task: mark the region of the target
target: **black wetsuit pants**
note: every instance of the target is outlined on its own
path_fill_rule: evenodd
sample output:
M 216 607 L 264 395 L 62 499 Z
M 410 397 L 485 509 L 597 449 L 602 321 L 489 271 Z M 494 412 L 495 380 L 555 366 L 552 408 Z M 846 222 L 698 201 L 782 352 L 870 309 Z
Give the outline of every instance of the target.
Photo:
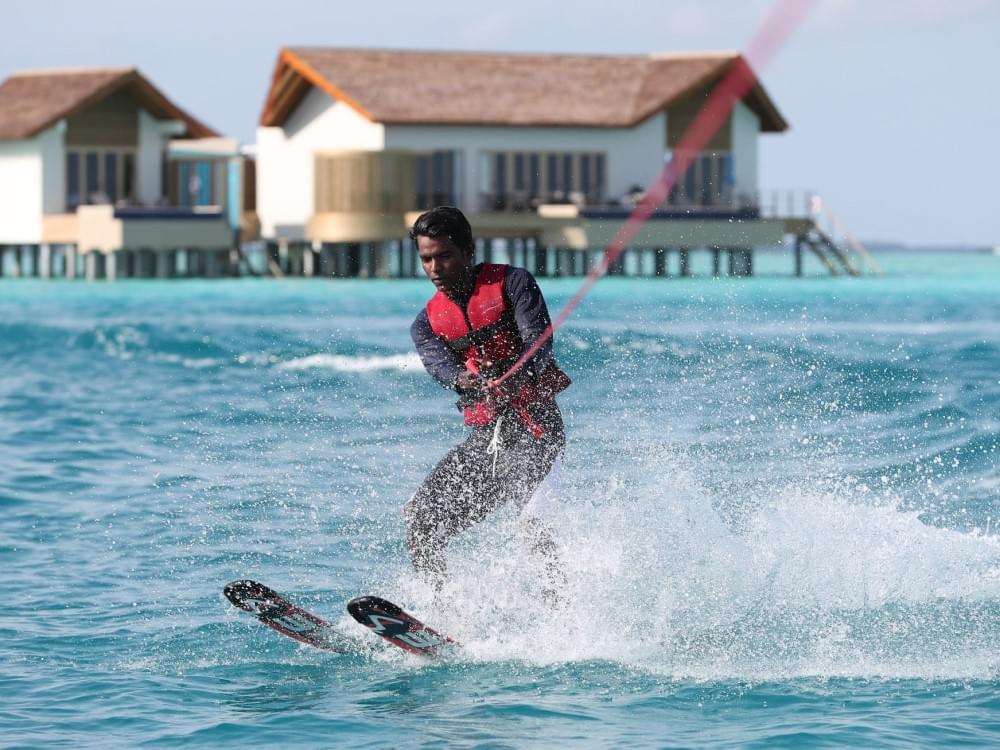
M 494 426 L 473 429 L 466 439 L 447 453 L 428 476 L 404 509 L 407 527 L 407 539 L 414 567 L 426 578 L 439 585 L 445 571 L 444 551 L 450 538 L 480 521 L 492 511 L 508 503 L 523 507 L 546 476 L 566 444 L 561 413 L 553 400 L 533 407 L 532 413 L 545 430 L 543 436 L 537 440 L 512 411 L 501 417 L 498 451 L 494 454 L 488 450 L 495 437 Z

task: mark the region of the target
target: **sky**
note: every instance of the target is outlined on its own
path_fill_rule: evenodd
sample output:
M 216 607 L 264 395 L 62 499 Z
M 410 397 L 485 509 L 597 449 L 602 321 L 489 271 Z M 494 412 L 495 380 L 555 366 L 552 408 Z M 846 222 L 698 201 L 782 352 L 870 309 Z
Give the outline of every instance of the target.
M 786 133 L 761 136 L 760 185 L 767 193 L 816 190 L 855 234 L 867 241 L 953 246 L 1000 245 L 1000 83 L 1000 1 L 991 0 L 817 0 L 799 28 L 759 76 L 791 127 Z M 286 45 L 616 54 L 744 49 L 774 3 L 770 0 L 575 0 L 571 3 L 507 0 L 501 2 L 384 0 L 374 3 L 324 1 L 184 0 L 153 4 L 124 0 L 91 0 L 84 2 L 3 0 L 5 27 L 0 33 L 0 78 L 19 70 L 73 66 L 136 66 L 172 100 L 217 130 L 251 144 L 278 51 Z

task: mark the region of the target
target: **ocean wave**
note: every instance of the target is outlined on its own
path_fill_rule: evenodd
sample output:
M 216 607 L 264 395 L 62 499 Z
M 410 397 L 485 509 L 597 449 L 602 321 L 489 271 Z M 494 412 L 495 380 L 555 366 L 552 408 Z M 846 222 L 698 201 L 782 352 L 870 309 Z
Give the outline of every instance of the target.
M 320 353 L 297 358 L 276 364 L 278 369 L 291 370 L 323 369 L 341 372 L 367 372 L 383 370 L 394 370 L 398 371 L 419 370 L 423 367 L 416 353 L 385 355 L 341 355 Z
M 929 526 L 890 497 L 857 486 L 825 491 L 807 486 L 778 489 L 735 529 L 716 512 L 711 495 L 680 454 L 632 456 L 635 468 L 648 476 L 648 481 L 631 474 L 600 488 L 582 488 L 550 509 L 545 518 L 558 539 L 565 600 L 558 617 L 540 618 L 522 602 L 536 600 L 546 572 L 520 540 L 514 517 L 475 531 L 449 548 L 451 576 L 444 599 L 480 605 L 453 611 L 434 606 L 434 594 L 408 576 L 389 585 L 401 591 L 400 597 L 438 611 L 442 627 L 463 643 L 471 660 L 515 659 L 540 664 L 568 661 L 609 660 L 676 677 L 763 680 L 821 676 L 994 679 L 999 668 L 994 645 L 1000 633 L 1000 537 Z

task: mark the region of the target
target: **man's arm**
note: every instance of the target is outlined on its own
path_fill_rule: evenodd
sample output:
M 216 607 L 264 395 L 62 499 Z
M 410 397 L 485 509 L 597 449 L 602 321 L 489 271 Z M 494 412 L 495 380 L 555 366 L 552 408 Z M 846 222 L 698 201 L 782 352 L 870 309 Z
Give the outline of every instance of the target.
M 522 268 L 508 267 L 504 281 L 504 291 L 514 316 L 517 327 L 526 350 L 531 347 L 551 323 L 546 304 L 536 281 L 528 271 Z M 552 359 L 552 340 L 550 336 L 516 376 L 536 377 L 542 373 Z
M 411 326 L 410 333 L 418 354 L 426 370 L 443 388 L 456 389 L 456 382 L 464 367 L 460 365 L 454 353 L 446 343 L 434 335 L 427 316 L 426 310 L 421 310 Z

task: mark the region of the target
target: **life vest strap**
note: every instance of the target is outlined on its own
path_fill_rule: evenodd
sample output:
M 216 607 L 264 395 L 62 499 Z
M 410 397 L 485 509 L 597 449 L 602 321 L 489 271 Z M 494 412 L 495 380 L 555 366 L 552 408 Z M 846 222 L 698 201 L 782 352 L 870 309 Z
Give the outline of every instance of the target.
M 463 354 L 469 348 L 474 346 L 478 347 L 495 336 L 502 331 L 509 330 L 517 331 L 515 319 L 510 311 L 505 311 L 499 319 L 488 325 L 472 330 L 464 336 L 454 339 L 440 338 L 456 353 Z

